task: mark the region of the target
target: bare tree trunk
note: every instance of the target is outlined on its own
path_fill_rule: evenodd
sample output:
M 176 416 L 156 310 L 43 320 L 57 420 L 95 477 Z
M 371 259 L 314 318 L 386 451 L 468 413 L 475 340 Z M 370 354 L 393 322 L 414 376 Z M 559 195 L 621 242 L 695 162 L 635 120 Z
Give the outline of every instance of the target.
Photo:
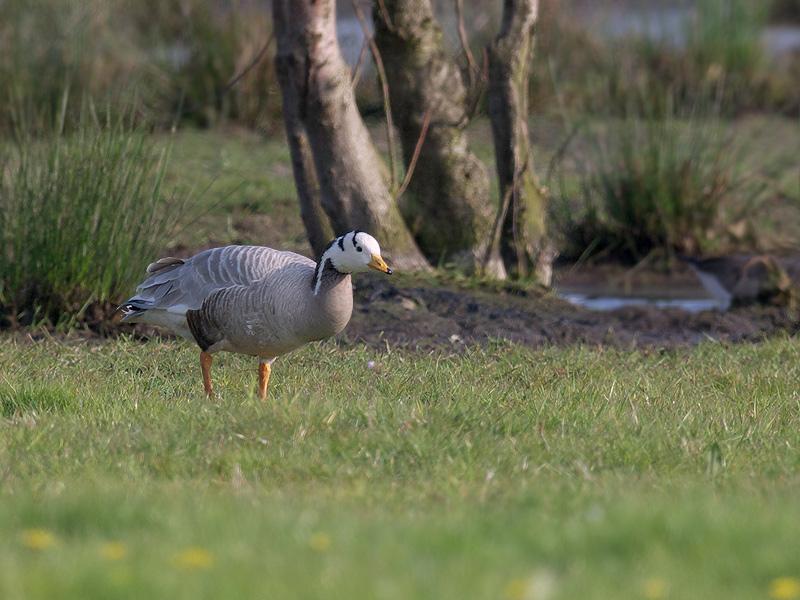
M 295 85 L 295 81 L 292 77 L 292 60 L 303 61 L 308 57 L 301 54 L 292 54 L 292 38 L 284 27 L 280 29 L 277 41 L 278 49 L 276 56 L 276 70 L 282 93 L 283 114 L 286 133 L 291 155 L 294 177 L 300 205 L 301 215 L 313 253 L 318 256 L 323 252 L 327 244 L 334 236 L 330 223 L 322 208 L 320 197 L 321 193 L 308 137 L 300 112 L 300 101 L 303 91 Z M 294 65 L 299 71 L 305 71 L 307 67 L 303 65 Z
M 335 236 L 329 220 L 322 207 L 320 197 L 320 190 L 308 137 L 304 129 L 300 126 L 291 130 L 287 123 L 287 136 L 289 140 L 296 186 L 300 203 L 301 217 L 305 227 L 310 244 L 316 256 L 320 256 L 328 244 Z
M 373 11 L 376 32 L 375 39 L 385 64 L 392 104 L 400 133 L 406 169 L 411 164 L 427 113 L 430 122 L 409 187 L 409 192 L 400 200 L 400 208 L 420 247 L 428 258 L 436 263 L 444 258 L 470 270 L 479 269 L 485 257 L 492 227 L 493 210 L 489 198 L 489 180 L 485 165 L 470 151 L 464 127 L 467 121 L 467 94 L 459 68 L 445 51 L 442 31 L 434 15 L 430 0 L 375 0 Z M 506 274 L 496 252 L 494 262 L 490 261 L 487 270 L 500 278 Z
M 427 268 L 427 263 L 417 247 L 386 187 L 384 166 L 357 109 L 351 85 L 350 70 L 341 55 L 336 36 L 335 0 L 273 0 L 274 27 L 279 41 L 276 62 L 282 88 L 292 88 L 283 95 L 292 105 L 283 104 L 294 129 L 302 124 L 313 159 L 320 192 L 320 203 L 337 233 L 357 228 L 370 232 L 377 237 L 400 269 Z M 293 166 L 305 171 L 295 178 L 307 182 L 308 162 L 301 152 L 293 149 Z
M 493 42 L 488 47 L 489 76 L 488 107 L 492 128 L 501 199 L 508 200 L 508 208 L 503 219 L 500 252 L 508 270 L 520 278 L 535 275 L 545 286 L 550 284 L 554 254 L 548 244 L 546 236 L 546 196 L 535 175 L 527 123 L 529 67 L 533 53 L 534 31 L 538 10 L 539 0 L 504 0 L 501 30 Z

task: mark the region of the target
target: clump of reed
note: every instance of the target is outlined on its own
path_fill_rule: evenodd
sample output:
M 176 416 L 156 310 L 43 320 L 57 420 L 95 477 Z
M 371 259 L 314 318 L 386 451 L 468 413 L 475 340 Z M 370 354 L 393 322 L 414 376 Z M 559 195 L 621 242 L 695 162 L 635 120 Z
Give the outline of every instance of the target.
M 142 274 L 146 265 L 166 244 L 178 218 L 182 203 L 165 192 L 163 183 L 168 151 L 122 121 L 98 125 L 88 121 L 70 133 L 20 140 L 12 147 L 5 146 L 0 181 L 0 314 L 13 323 L 69 325 L 79 319 L 89 305 L 117 300 L 130 291 Z
M 552 215 L 555 228 L 562 238 L 563 254 L 570 258 L 591 255 L 606 255 L 625 261 L 639 261 L 655 252 L 664 257 L 708 251 L 723 242 L 732 225 L 737 222 L 759 201 L 759 191 L 741 170 L 734 141 L 721 120 L 711 109 L 682 110 L 672 98 L 659 99 L 649 104 L 645 95 L 628 104 L 628 110 L 619 116 L 585 117 L 574 142 L 563 158 Z

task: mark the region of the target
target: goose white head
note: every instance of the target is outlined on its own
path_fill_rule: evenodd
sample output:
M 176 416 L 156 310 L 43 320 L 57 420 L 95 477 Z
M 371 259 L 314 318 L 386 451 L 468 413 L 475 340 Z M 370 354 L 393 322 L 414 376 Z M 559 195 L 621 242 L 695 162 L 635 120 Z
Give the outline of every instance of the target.
M 315 294 L 318 290 L 323 271 L 328 263 L 339 273 L 348 274 L 362 272 L 372 269 L 388 274 L 392 274 L 392 270 L 382 258 L 380 246 L 375 238 L 364 232 L 356 230 L 347 233 L 333 240 L 323 253 L 319 260 L 315 277 Z
M 371 268 L 389 274 L 393 272 L 382 258 L 380 247 L 376 239 L 367 233 L 356 230 L 347 233 L 333 240 L 327 249 L 323 254 L 322 259 L 327 258 L 339 273 L 351 273 L 364 272 Z

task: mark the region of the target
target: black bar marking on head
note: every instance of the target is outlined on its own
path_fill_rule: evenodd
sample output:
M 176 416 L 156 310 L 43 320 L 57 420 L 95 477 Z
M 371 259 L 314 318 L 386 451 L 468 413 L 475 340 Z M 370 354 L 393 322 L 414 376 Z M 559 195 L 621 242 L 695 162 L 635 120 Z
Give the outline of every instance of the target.
M 356 240 L 356 236 L 362 231 L 358 230 L 354 230 L 353 232 L 352 241 L 354 247 L 357 247 Z
M 344 251 L 344 236 L 342 236 L 338 238 L 338 244 L 341 250 Z

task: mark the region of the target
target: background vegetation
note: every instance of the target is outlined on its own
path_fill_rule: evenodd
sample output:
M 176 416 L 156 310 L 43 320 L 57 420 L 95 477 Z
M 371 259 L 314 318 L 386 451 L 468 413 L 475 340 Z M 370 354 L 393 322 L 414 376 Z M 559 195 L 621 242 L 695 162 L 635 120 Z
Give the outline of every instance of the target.
M 257 1 L 0 0 L 0 330 L 0 373 L 0 595 L 3 599 L 145 597 L 537 598 L 800 598 L 800 394 L 800 348 L 794 338 L 731 346 L 709 341 L 693 349 L 628 351 L 573 347 L 533 351 L 488 339 L 484 348 L 442 347 L 433 353 L 317 345 L 276 363 L 268 404 L 254 399 L 255 367 L 248 359 L 226 354 L 214 362 L 218 399 L 201 397 L 195 350 L 171 341 L 66 337 L 41 324 L 71 327 L 95 309 L 103 319 L 130 292 L 149 261 L 163 254 L 186 255 L 215 244 L 256 243 L 309 252 L 298 210 L 272 62 L 269 15 Z M 564 260 L 633 263 L 687 253 L 796 250 L 800 245 L 800 52 L 769 56 L 761 41 L 764 26 L 800 20 L 797 0 L 775 1 L 768 10 L 745 0 L 698 0 L 682 43 L 633 35 L 612 38 L 572 17 L 580 3 L 544 1 L 532 84 L 531 129 L 538 176 L 549 189 L 552 233 Z M 366 70 L 358 81 L 359 102 L 381 150 L 387 149 L 375 76 Z M 465 3 L 475 57 L 496 31 L 497 17 L 483 2 Z M 467 132 L 481 161 L 494 157 L 481 102 Z M 448 28 L 454 54 L 461 54 L 452 26 Z M 452 16 L 452 2 L 440 2 L 441 12 Z
M 81 123 L 81 105 L 86 98 L 113 112 L 127 114 L 134 108 L 141 120 L 168 128 L 183 121 L 204 126 L 233 121 L 256 129 L 280 115 L 279 96 L 267 47 L 271 30 L 268 7 L 242 0 L 207 2 L 198 0 L 126 2 L 122 0 L 76 2 L 57 0 L 31 3 L 11 0 L 0 5 L 0 79 L 5 84 L 0 99 L 0 131 L 12 131 L 15 125 L 26 130 L 49 129 L 58 118 L 67 126 Z M 257 58 L 259 69 L 251 69 L 233 86 L 229 85 L 236 74 L 243 72 Z M 64 110 L 65 93 L 73 100 Z
M 796 120 L 800 110 L 798 52 L 767 56 L 761 38 L 768 21 L 796 17 L 793 2 L 754 3 L 743 0 L 699 0 L 692 11 L 687 11 L 681 39 L 632 33 L 618 38 L 603 33 L 602 11 L 594 27 L 574 17 L 581 3 L 543 2 L 531 87 L 534 119 L 556 120 L 562 140 L 586 137 L 584 167 L 579 174 L 557 164 L 559 174 L 581 179 L 567 188 L 569 197 L 553 199 L 556 212 L 576 202 L 611 207 L 620 205 L 613 185 L 597 186 L 604 177 L 592 153 L 602 146 L 618 155 L 614 176 L 637 185 L 629 185 L 627 214 L 640 221 L 664 219 L 653 207 L 653 191 L 663 185 L 667 160 L 651 161 L 648 169 L 619 154 L 639 138 L 607 148 L 587 122 L 612 116 L 631 124 L 623 129 L 629 139 L 657 130 L 648 153 L 667 158 L 682 144 L 675 121 L 689 119 L 692 125 L 708 117 L 719 125 L 703 126 L 690 151 L 692 175 L 683 174 L 667 202 L 705 213 L 687 220 L 704 226 L 710 219 L 727 230 L 729 214 L 741 217 L 739 207 L 756 203 L 752 195 L 737 198 L 739 173 L 731 161 L 718 159 L 718 148 L 731 142 L 730 118 L 754 111 L 777 113 Z M 81 126 L 83 106 L 90 99 L 102 120 L 105 113 L 135 115 L 138 121 L 162 128 L 191 125 L 214 126 L 233 123 L 270 135 L 282 132 L 278 91 L 272 66 L 269 11 L 261 3 L 237 0 L 213 3 L 190 0 L 159 2 L 73 2 L 53 0 L 31 4 L 12 0 L 0 5 L 0 132 L 60 132 Z M 592 217 L 576 238 L 574 223 L 567 223 L 562 238 L 579 239 L 581 248 L 561 248 L 570 257 L 590 249 L 624 249 L 622 258 L 639 257 L 651 247 L 686 251 L 685 238 L 698 238 L 689 245 L 699 250 L 719 249 L 717 242 L 706 243 L 699 231 L 680 231 L 686 224 L 670 223 L 672 233 L 644 230 L 636 252 L 612 234 L 597 230 L 602 217 Z M 478 57 L 495 30 L 499 12 L 467 2 L 467 17 L 474 54 Z M 367 114 L 382 110 L 373 72 L 359 77 L 360 102 Z M 712 206 L 740 205 L 735 211 L 717 210 L 700 204 L 696 192 L 680 198 L 687 183 L 696 189 L 713 189 Z M 621 227 L 642 232 L 642 222 L 630 221 L 619 211 L 611 218 Z M 440 6 L 445 23 L 453 21 L 452 6 Z M 672 156 L 672 170 L 679 169 L 682 156 Z M 533 122 L 534 137 L 541 139 L 543 129 Z M 789 200 L 799 195 L 794 185 Z

